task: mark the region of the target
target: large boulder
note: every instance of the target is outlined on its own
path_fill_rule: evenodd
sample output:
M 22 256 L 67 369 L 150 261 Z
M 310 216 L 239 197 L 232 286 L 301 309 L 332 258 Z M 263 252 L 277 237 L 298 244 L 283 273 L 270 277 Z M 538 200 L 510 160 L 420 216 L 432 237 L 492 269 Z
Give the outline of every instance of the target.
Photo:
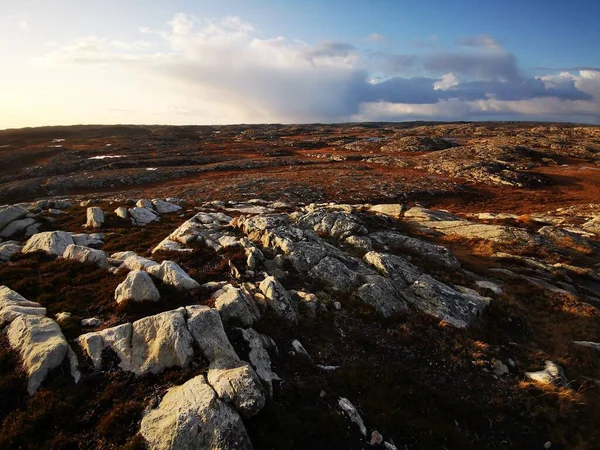
M 2 230 L 10 223 L 16 220 L 20 219 L 24 217 L 29 213 L 28 209 L 17 205 L 9 206 L 0 207 L 0 230 Z
M 199 283 L 192 278 L 178 265 L 172 261 L 164 261 L 159 265 L 150 266 L 145 269 L 151 275 L 159 279 L 164 283 L 180 290 L 187 290 L 196 289 L 200 287 Z
M 47 376 L 48 372 L 60 366 L 68 355 L 70 348 L 58 324 L 54 321 L 44 316 L 28 315 L 20 315 L 14 319 L 7 328 L 7 335 L 10 346 L 18 352 L 22 360 L 24 369 L 28 376 L 27 390 L 31 396 L 35 393 Z
M 106 254 L 104 251 L 90 248 L 83 246 L 71 244 L 66 249 L 62 256 L 66 259 L 78 261 L 82 263 L 91 264 L 95 265 L 101 268 L 108 268 L 108 259 Z
M 265 401 L 265 394 L 258 376 L 248 364 L 240 360 L 230 343 L 225 333 L 219 314 L 216 310 L 203 306 L 187 306 L 189 330 L 200 349 L 210 362 L 207 377 L 210 384 L 221 398 L 234 405 L 243 417 L 251 417 L 263 408 Z
M 226 450 L 252 450 L 252 445 L 240 416 L 229 406 L 218 398 L 211 386 L 205 380 L 203 375 L 199 375 L 180 386 L 169 389 L 157 408 L 150 411 L 144 416 L 141 422 L 140 433 L 147 442 L 150 448 L 156 450 Z
M 62 231 L 50 231 L 36 234 L 29 239 L 22 250 L 23 253 L 29 253 L 38 251 L 42 251 L 54 256 L 62 256 L 69 245 L 74 244 L 74 241 L 69 233 Z
M 31 218 L 25 218 L 23 219 L 16 220 L 10 223 L 0 231 L 0 237 L 4 238 L 8 238 L 17 235 L 23 234 L 28 227 L 37 223 L 35 219 Z
M 290 322 L 294 323 L 298 323 L 298 315 L 297 306 L 292 299 L 290 295 L 274 276 L 267 277 L 260 283 L 259 288 L 262 293 L 265 297 L 266 301 L 269 306 L 276 314 Z
M 126 301 L 140 302 L 147 301 L 156 301 L 160 300 L 160 294 L 149 275 L 145 272 L 140 270 L 134 270 L 129 272 L 125 280 L 116 287 L 115 294 L 115 300 L 119 303 Z
M 100 207 L 88 207 L 87 209 L 86 216 L 87 220 L 85 226 L 87 228 L 101 228 L 105 220 L 104 213 Z

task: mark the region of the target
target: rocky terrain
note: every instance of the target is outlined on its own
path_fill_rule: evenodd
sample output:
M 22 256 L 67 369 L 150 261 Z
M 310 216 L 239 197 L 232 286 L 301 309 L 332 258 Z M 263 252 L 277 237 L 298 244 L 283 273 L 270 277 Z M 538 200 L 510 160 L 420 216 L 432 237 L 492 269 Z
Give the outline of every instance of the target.
M 5 449 L 205 449 L 455 449 L 459 448 L 594 449 L 600 446 L 597 418 L 600 412 L 600 128 L 555 124 L 422 124 L 284 125 L 201 127 L 72 127 L 0 131 L 0 284 L 0 448 Z

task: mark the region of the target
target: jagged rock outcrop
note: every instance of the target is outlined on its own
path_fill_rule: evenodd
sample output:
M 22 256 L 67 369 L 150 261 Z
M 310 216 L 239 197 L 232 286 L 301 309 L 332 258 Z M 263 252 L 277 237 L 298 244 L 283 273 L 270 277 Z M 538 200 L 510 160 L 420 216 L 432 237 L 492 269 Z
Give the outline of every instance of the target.
M 273 397 L 273 381 L 280 378 L 272 371 L 271 364 L 271 359 L 268 350 L 270 348 L 277 348 L 274 342 L 270 337 L 261 334 L 250 328 L 251 329 L 238 329 L 241 333 L 243 338 L 247 343 L 250 349 L 248 357 L 250 363 L 256 372 L 266 390 L 269 397 Z
M 182 385 L 170 388 L 162 399 L 158 407 L 148 412 L 141 421 L 140 432 L 151 448 L 157 450 L 225 449 L 238 450 L 249 450 L 253 448 L 243 423 L 237 412 L 216 396 L 214 389 L 206 381 L 202 374 L 193 378 Z
M 234 405 L 243 417 L 250 417 L 256 414 L 265 405 L 265 394 L 258 376 L 248 364 L 240 360 L 230 343 L 225 333 L 219 314 L 216 310 L 203 306 L 192 306 L 187 308 L 188 316 L 188 326 L 191 334 L 201 350 L 210 363 L 207 377 L 208 381 L 218 394 L 220 398 Z
M 187 328 L 185 309 L 179 308 L 143 318 L 137 321 L 102 330 L 81 335 L 77 340 L 80 346 L 98 369 L 102 367 L 102 349 L 107 348 L 113 349 L 120 360 L 119 367 L 126 371 L 130 371 L 139 376 L 148 373 L 159 373 L 168 368 L 176 366 L 185 367 L 191 360 L 193 356 L 192 338 Z
M 267 277 L 260 283 L 259 288 L 262 293 L 265 297 L 267 305 L 278 315 L 284 319 L 292 323 L 298 323 L 298 315 L 297 306 L 293 301 L 290 295 L 274 276 Z
M 215 294 L 215 306 L 221 315 L 224 322 L 234 322 L 244 326 L 249 327 L 260 318 L 260 311 L 249 294 L 240 289 L 228 283 Z

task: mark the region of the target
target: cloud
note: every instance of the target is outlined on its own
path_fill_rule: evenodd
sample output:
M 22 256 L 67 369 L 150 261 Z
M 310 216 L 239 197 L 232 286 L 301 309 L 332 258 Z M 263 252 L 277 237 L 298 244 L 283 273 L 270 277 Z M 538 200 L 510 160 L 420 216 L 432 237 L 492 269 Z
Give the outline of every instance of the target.
M 380 42 L 385 40 L 385 38 L 382 34 L 376 33 L 371 33 L 366 39 L 371 42 Z
M 503 51 L 502 46 L 494 39 L 490 36 L 486 35 L 480 35 L 478 36 L 468 37 L 464 37 L 457 41 L 457 45 L 495 51 Z
M 336 57 L 344 58 L 353 55 L 357 50 L 355 46 L 348 43 L 332 41 L 327 41 L 311 48 L 307 48 L 305 55 L 308 60 L 312 61 L 317 58 L 338 58 Z
M 91 36 L 50 52 L 40 61 L 47 65 L 105 66 L 127 78 L 140 77 L 139 87 L 152 95 L 156 90 L 149 80 L 159 83 L 163 91 L 185 96 L 187 102 L 173 101 L 177 108 L 163 108 L 155 114 L 191 117 L 240 117 L 239 122 L 299 122 L 391 119 L 400 120 L 416 117 L 460 119 L 505 115 L 519 117 L 557 116 L 569 118 L 571 114 L 600 121 L 600 73 L 592 70 L 546 75 L 536 78 L 525 76 L 514 55 L 489 36 L 466 37 L 458 41 L 459 51 L 419 55 L 363 51 L 348 42 L 329 40 L 313 45 L 280 37 L 261 39 L 252 25 L 234 16 L 217 21 L 202 21 L 186 14 L 177 14 L 164 30 L 139 29 L 149 39 L 127 42 Z M 215 107 L 227 113 L 213 113 Z

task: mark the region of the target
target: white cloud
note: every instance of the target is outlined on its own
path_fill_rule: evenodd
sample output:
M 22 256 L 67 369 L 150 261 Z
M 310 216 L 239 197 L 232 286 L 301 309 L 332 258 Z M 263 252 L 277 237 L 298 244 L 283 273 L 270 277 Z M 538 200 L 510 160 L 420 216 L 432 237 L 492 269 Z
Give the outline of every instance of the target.
M 450 120 L 500 116 L 520 118 L 552 116 L 557 120 L 579 117 L 600 121 L 600 72 L 584 70 L 530 78 L 523 76 L 514 56 L 489 36 L 466 37 L 457 43 L 465 49 L 455 53 L 441 52 L 424 56 L 383 53 L 365 54 L 352 44 L 332 40 L 313 45 L 283 37 L 261 38 L 253 26 L 237 17 L 231 17 L 218 21 L 202 21 L 186 14 L 176 14 L 166 30 L 138 29 L 147 39 L 130 42 L 95 36 L 89 36 L 67 46 L 55 49 L 37 62 L 54 68 L 75 67 L 86 73 L 90 80 L 101 79 L 108 73 L 118 86 L 114 90 L 129 92 L 123 86 L 134 86 L 130 98 L 143 99 L 144 108 L 140 108 L 114 96 L 106 95 L 117 102 L 112 108 L 140 110 L 172 122 L 298 122 L 426 118 Z M 426 75 L 413 78 L 396 76 L 409 70 Z
M 459 84 L 458 78 L 452 73 L 448 73 L 443 75 L 439 81 L 435 82 L 433 86 L 435 90 L 441 90 L 445 91 Z

